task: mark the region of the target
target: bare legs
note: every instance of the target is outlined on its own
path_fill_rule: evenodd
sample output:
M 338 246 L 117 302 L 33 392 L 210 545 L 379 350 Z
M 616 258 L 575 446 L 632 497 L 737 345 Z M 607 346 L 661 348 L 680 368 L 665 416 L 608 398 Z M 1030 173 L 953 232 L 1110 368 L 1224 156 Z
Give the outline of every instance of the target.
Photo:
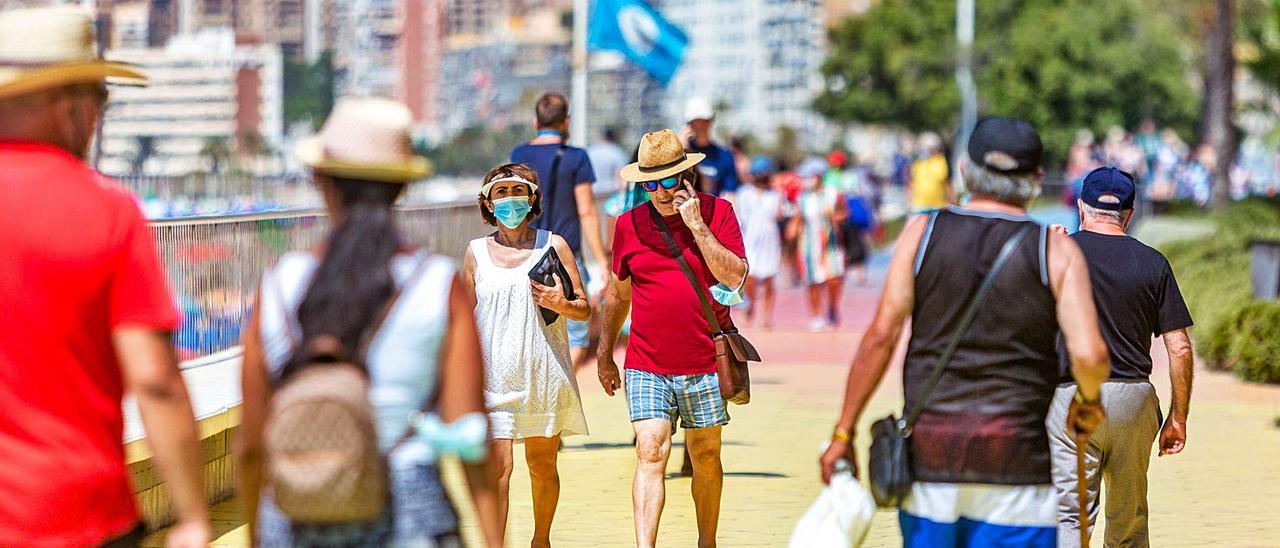
M 637 436 L 636 450 L 637 454 L 636 472 L 633 483 L 633 505 L 637 546 L 643 548 L 653 548 L 656 544 L 656 535 L 665 499 L 665 471 L 671 448 L 671 422 L 661 419 L 644 419 L 632 423 Z
M 557 463 L 560 437 L 555 437 L 531 437 L 524 440 L 526 459 L 530 474 L 535 526 L 531 546 L 535 548 L 550 547 L 550 530 L 558 503 L 560 491 Z M 497 439 L 492 442 L 493 454 L 499 468 L 498 499 L 501 527 L 505 531 L 509 512 L 510 488 L 510 480 L 513 469 L 513 441 L 509 439 Z
M 761 310 L 763 318 L 762 326 L 767 329 L 773 327 L 774 291 L 774 277 L 758 280 L 748 276 L 745 287 L 745 293 L 748 300 L 747 317 L 749 323 L 753 321 L 757 310 Z M 756 300 L 759 293 L 760 299 Z
M 530 437 L 525 440 L 525 453 L 531 479 L 531 486 L 534 511 L 535 530 L 531 544 L 533 548 L 550 547 L 550 532 L 560 493 L 560 484 L 557 464 L 560 436 L 552 437 Z
M 811 331 L 820 331 L 838 326 L 840 321 L 839 312 L 839 306 L 843 290 L 843 277 L 838 277 L 822 283 L 808 285 L 808 302 L 811 321 L 809 327 Z M 823 305 L 824 296 L 827 301 L 825 311 Z
M 690 453 L 695 468 L 691 488 L 694 501 L 699 535 L 699 548 L 712 548 L 716 546 L 716 536 L 723 483 L 723 470 L 720 457 L 721 453 L 721 426 L 708 427 L 686 430 L 686 451 Z
M 671 449 L 671 423 L 662 419 L 647 419 L 633 422 L 633 426 L 637 435 L 637 466 L 633 486 L 633 501 L 637 546 L 646 548 L 655 547 L 658 527 L 665 502 L 665 472 Z M 722 426 L 686 430 L 686 452 L 690 455 L 694 469 L 691 489 L 695 505 L 700 548 L 711 548 L 715 546 L 723 483 L 723 470 L 720 458 Z
M 840 323 L 839 307 L 842 296 L 844 277 L 837 277 L 826 282 L 827 286 L 829 300 L 828 305 L 828 318 L 831 328 L 839 327 Z

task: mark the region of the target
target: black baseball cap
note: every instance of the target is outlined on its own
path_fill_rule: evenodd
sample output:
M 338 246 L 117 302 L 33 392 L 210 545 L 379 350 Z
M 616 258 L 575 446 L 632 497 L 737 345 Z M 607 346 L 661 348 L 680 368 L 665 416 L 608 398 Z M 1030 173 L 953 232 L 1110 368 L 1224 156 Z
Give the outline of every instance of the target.
M 1115 167 L 1105 166 L 1094 170 L 1085 177 L 1080 195 L 1080 199 L 1086 204 L 1099 210 L 1119 211 L 1133 209 L 1136 195 L 1136 186 L 1132 175 Z M 1111 196 L 1119 200 L 1115 202 L 1100 201 L 1103 196 Z
M 1038 172 L 1042 168 L 1043 148 L 1039 135 L 1029 123 L 1023 120 L 992 116 L 978 122 L 969 138 L 968 151 L 971 160 L 986 169 L 1005 174 L 1025 174 Z

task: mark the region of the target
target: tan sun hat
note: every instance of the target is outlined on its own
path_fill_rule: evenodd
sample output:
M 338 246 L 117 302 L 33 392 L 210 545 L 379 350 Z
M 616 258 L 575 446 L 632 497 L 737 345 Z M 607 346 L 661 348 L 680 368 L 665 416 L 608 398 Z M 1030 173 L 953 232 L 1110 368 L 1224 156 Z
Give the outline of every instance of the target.
M 89 11 L 71 7 L 45 7 L 16 9 L 0 12 L 0 99 L 25 95 L 63 86 L 107 81 L 113 84 L 146 85 L 146 76 L 128 64 L 104 60 L 97 52 L 94 24 Z
M 620 173 L 624 180 L 630 182 L 652 181 L 666 178 L 679 173 L 701 162 L 706 156 L 701 153 L 686 153 L 679 139 L 671 129 L 664 129 L 656 132 L 646 133 L 641 140 L 638 153 L 638 161 L 624 167 Z
M 345 98 L 338 101 L 319 134 L 301 140 L 294 151 L 301 162 L 318 172 L 343 178 L 406 183 L 424 178 L 431 173 L 430 161 L 413 153 L 410 134 L 413 115 L 403 103 L 387 99 L 369 98 Z

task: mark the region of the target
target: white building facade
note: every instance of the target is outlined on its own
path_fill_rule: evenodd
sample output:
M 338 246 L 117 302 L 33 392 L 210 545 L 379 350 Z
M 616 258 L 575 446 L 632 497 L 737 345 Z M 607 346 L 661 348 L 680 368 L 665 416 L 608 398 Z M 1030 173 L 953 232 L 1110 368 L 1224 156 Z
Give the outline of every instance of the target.
M 102 136 L 100 168 L 111 175 L 180 176 L 223 169 L 228 166 L 214 166 L 207 149 L 221 145 L 230 150 L 248 141 L 257 141 L 265 150 L 279 150 L 283 144 L 282 57 L 277 45 L 236 46 L 232 29 L 210 29 L 194 34 L 175 37 L 166 48 L 117 50 L 112 52 L 113 57 L 139 66 L 150 77 L 149 87 L 113 87 Z
M 827 148 L 833 135 L 829 124 L 811 109 L 812 100 L 822 88 L 819 69 L 827 53 L 825 11 L 823 0 L 659 0 L 652 3 L 670 20 L 685 31 L 690 41 L 685 53 L 684 63 L 666 90 L 668 120 L 673 124 L 682 124 L 685 103 L 691 97 L 704 97 L 717 107 L 719 130 L 736 135 L 750 134 L 763 144 L 775 144 L 780 127 L 796 129 L 802 147 L 815 150 Z

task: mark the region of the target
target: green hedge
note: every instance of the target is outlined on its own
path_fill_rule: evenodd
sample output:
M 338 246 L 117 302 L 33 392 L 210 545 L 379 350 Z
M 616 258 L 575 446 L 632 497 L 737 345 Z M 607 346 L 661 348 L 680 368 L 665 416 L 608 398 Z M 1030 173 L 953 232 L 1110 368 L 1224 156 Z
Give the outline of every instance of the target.
M 1218 229 L 1209 237 L 1173 242 L 1161 247 L 1172 266 L 1197 326 L 1193 331 L 1197 351 L 1211 367 L 1235 371 L 1244 379 L 1261 382 L 1280 382 L 1280 304 L 1253 301 L 1251 294 L 1249 241 L 1255 238 L 1280 238 L 1280 201 L 1272 199 L 1251 199 L 1234 204 L 1228 211 L 1213 216 Z
M 1254 302 L 1244 306 L 1234 314 L 1230 314 L 1219 326 L 1218 340 L 1222 346 L 1222 364 L 1231 368 L 1242 379 L 1255 382 L 1280 383 L 1280 302 Z

